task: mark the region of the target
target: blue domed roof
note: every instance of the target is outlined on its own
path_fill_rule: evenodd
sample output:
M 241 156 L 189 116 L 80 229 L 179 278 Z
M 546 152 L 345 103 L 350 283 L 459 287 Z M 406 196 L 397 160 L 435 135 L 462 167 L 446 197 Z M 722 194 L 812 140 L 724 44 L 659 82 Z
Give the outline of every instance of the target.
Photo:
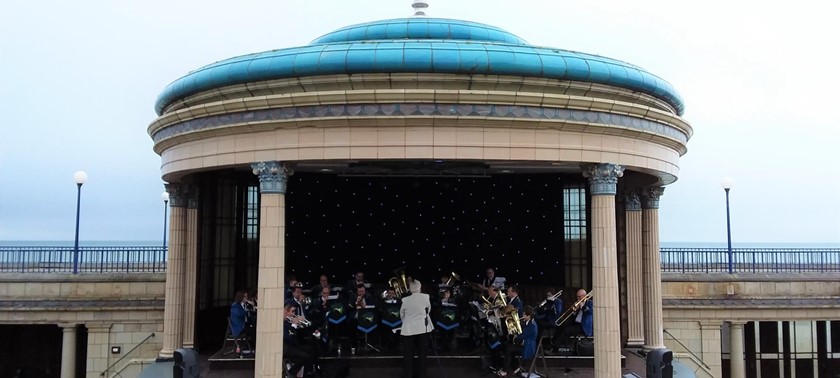
M 392 40 L 448 40 L 494 42 L 521 45 L 527 45 L 526 41 L 511 33 L 499 28 L 479 23 L 459 20 L 432 18 L 402 18 L 400 19 L 384 20 L 349 26 L 342 28 L 315 39 L 311 44 L 316 44 L 344 42 Z
M 342 74 L 377 73 L 439 73 L 522 76 L 588 82 L 619 87 L 652 95 L 672 105 L 680 116 L 684 110 L 683 101 L 674 88 L 664 80 L 634 65 L 605 57 L 558 49 L 532 46 L 514 35 L 497 28 L 477 23 L 445 19 L 423 18 L 408 18 L 373 22 L 346 27 L 320 37 L 307 46 L 275 50 L 235 57 L 200 68 L 169 84 L 159 96 L 154 107 L 158 114 L 175 101 L 200 92 L 231 85 L 295 77 Z

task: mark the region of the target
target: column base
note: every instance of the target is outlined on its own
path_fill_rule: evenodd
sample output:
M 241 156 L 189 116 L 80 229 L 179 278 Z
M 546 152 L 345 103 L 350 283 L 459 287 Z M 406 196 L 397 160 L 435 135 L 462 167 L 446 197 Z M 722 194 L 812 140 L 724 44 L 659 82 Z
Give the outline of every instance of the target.
M 644 340 L 642 339 L 628 339 L 626 343 L 626 347 L 631 348 L 642 348 L 644 345 Z
M 194 343 L 184 343 L 182 348 L 185 349 L 194 349 Z
M 174 350 L 161 350 L 158 355 L 157 359 L 156 360 L 157 362 L 170 361 L 174 360 Z
M 643 351 L 648 352 L 652 350 L 659 349 L 663 349 L 667 348 L 663 345 L 658 346 L 648 345 L 643 345 L 642 347 Z

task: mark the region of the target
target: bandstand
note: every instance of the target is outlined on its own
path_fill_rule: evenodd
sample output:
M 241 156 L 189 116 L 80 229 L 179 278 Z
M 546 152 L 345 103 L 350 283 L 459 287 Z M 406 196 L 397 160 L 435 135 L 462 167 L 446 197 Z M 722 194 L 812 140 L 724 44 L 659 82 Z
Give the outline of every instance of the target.
M 230 58 L 195 70 L 167 86 L 154 105 L 159 116 L 148 128 L 170 196 L 171 214 L 162 357 L 171 357 L 175 348 L 200 346 L 195 327 L 207 330 L 226 311 L 235 290 L 255 286 L 260 302 L 255 372 L 258 377 L 282 377 L 282 314 L 287 273 L 312 283 L 324 272 L 343 282 L 356 270 L 364 270 L 372 280 L 386 281 L 394 267 L 411 266 L 417 275 L 433 280 L 450 271 L 481 274 L 485 267 L 495 267 L 508 281 L 594 289 L 595 376 L 620 377 L 622 346 L 663 348 L 657 204 L 665 186 L 677 180 L 678 162 L 693 131 L 682 116 L 685 104 L 668 82 L 631 64 L 596 55 L 531 45 L 510 32 L 480 23 L 440 18 L 412 17 L 347 26 L 314 39 L 310 44 Z

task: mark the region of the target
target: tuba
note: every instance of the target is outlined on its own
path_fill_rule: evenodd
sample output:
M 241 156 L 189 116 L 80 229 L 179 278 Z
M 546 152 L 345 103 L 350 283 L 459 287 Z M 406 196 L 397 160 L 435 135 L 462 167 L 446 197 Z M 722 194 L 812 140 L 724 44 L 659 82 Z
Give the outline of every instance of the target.
M 585 296 L 576 301 L 570 308 L 566 309 L 563 313 L 555 322 L 555 326 L 560 326 L 568 320 L 577 310 L 580 307 L 593 297 L 594 289 L 588 292 Z

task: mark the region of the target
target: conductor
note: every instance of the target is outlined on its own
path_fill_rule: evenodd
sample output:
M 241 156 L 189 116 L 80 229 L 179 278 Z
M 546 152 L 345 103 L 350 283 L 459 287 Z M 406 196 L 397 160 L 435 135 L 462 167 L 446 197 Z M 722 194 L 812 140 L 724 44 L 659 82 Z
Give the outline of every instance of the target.
M 400 315 L 402 322 L 401 335 L 403 350 L 403 378 L 425 378 L 425 359 L 427 352 L 427 343 L 429 339 L 425 336 L 434 329 L 429 313 L 431 308 L 429 295 L 421 293 L 421 283 L 415 279 L 409 286 L 411 295 L 403 298 L 400 310 Z M 416 363 L 413 358 L 416 352 L 418 358 Z

